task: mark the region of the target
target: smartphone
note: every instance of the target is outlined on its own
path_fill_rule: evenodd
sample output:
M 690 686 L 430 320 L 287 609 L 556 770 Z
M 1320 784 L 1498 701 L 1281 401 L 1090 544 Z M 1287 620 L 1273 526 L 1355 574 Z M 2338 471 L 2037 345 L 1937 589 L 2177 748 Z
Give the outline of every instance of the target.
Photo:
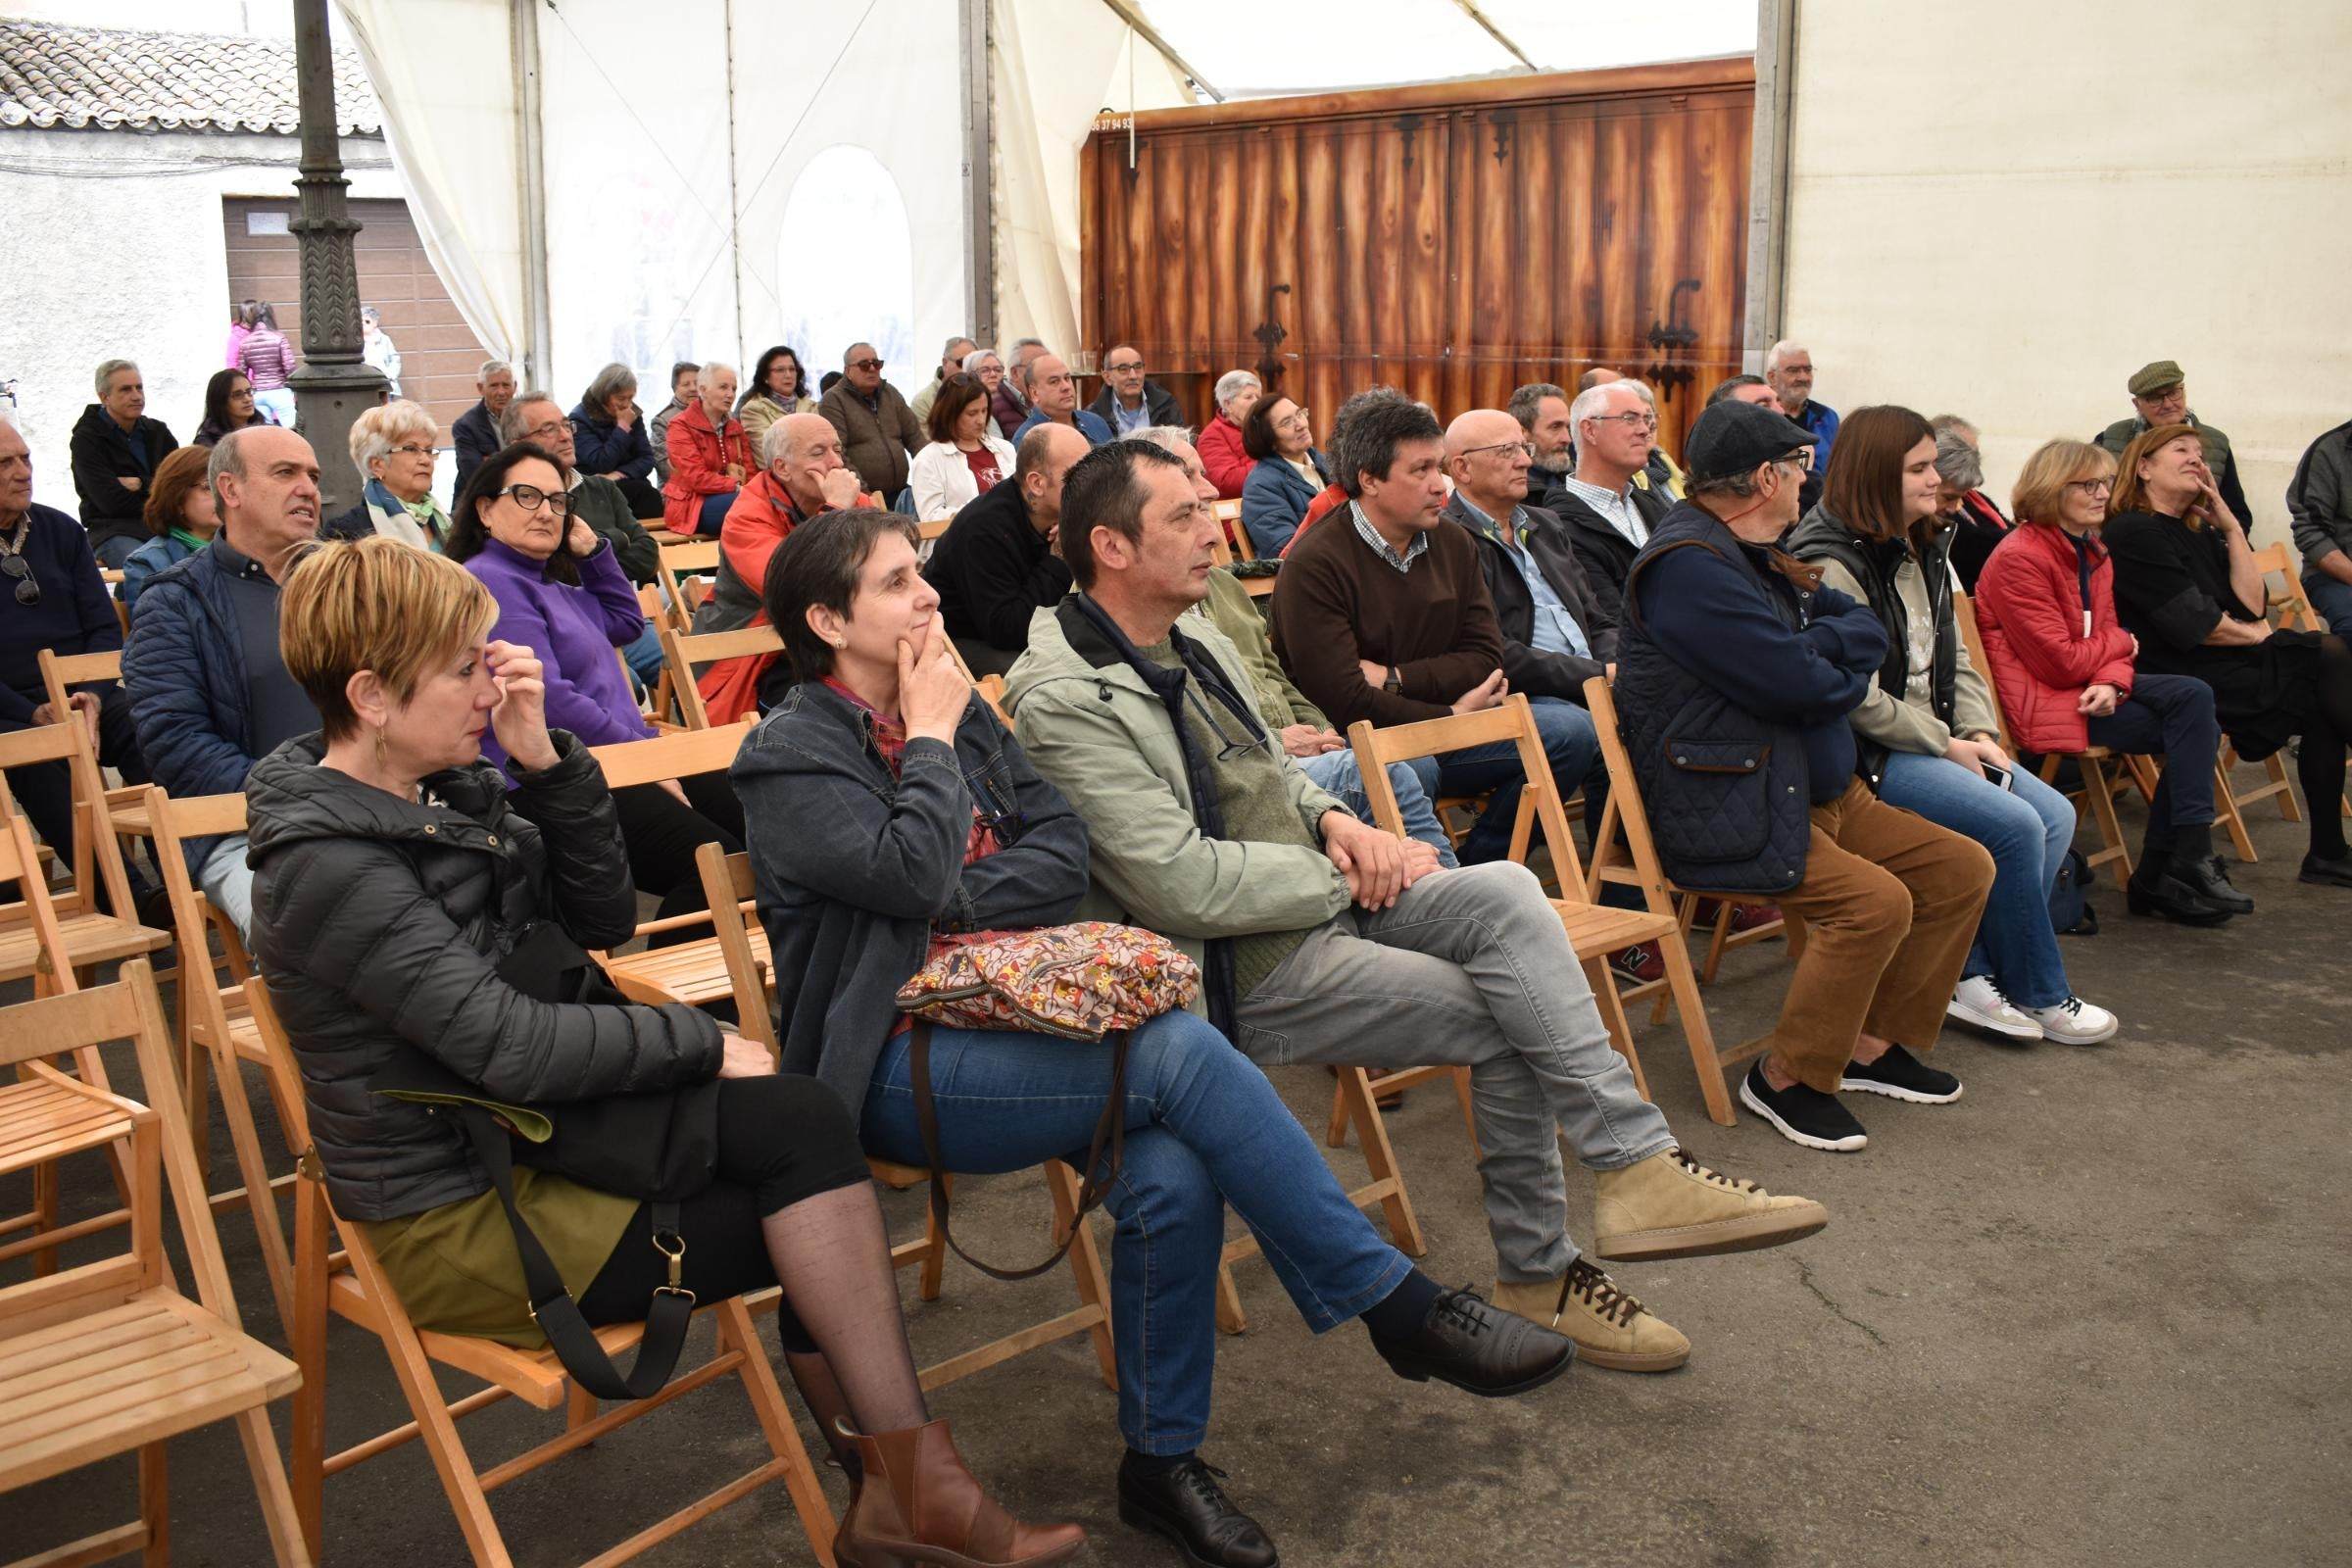
M 2009 770 L 1988 762 L 1982 763 L 1983 772 L 1986 780 L 2005 790 L 2013 790 L 2012 775 Z

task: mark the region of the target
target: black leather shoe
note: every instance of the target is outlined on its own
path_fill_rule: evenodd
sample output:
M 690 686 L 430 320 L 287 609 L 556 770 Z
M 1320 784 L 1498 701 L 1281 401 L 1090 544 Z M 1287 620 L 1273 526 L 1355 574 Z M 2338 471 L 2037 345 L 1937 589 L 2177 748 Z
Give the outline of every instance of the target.
M 2234 915 L 2251 913 L 2255 909 L 2254 901 L 2234 888 L 2228 878 L 2220 857 L 2206 857 L 2186 866 L 2175 865 L 2167 868 L 2168 874 L 2187 887 L 2197 899 L 2209 906 Z
M 2230 911 L 2208 904 L 2186 883 L 2164 868 L 2160 868 L 2151 876 L 2136 875 L 2127 884 L 2127 906 L 2133 915 L 2157 915 L 2175 922 L 2192 926 L 2215 926 L 2230 918 Z
M 2307 855 L 2302 862 L 2298 877 L 2299 881 L 2312 884 L 2352 887 L 2352 853 L 2329 859 Z
M 1195 1456 L 1172 1468 L 1146 1474 L 1123 1460 L 1117 1479 L 1118 1508 L 1121 1519 L 1131 1527 L 1158 1534 L 1173 1542 L 1196 1568 L 1278 1568 L 1279 1554 L 1260 1525 L 1234 1505 L 1217 1484 L 1226 1474 Z
M 1372 1338 L 1373 1347 L 1397 1375 L 1417 1382 L 1435 1379 L 1482 1396 L 1511 1396 L 1540 1387 L 1566 1371 L 1575 1356 L 1574 1341 L 1552 1330 L 1495 1306 L 1466 1286 L 1438 1298 L 1418 1331 L 1406 1339 Z

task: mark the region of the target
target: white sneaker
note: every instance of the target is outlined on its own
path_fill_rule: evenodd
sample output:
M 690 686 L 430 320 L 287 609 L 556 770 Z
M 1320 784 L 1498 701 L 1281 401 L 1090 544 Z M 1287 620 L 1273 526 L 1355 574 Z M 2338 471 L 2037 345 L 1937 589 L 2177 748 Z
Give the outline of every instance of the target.
M 2023 1009 L 2026 1015 L 2038 1023 L 2043 1037 L 2052 1041 L 2074 1045 L 2093 1045 L 2109 1040 L 2118 1032 L 2121 1023 L 2112 1012 L 2071 995 L 2063 1002 L 2048 1007 Z
M 2044 1037 L 2043 1025 L 2033 1015 L 2013 1004 L 1990 976 L 1978 976 L 1961 979 L 1947 1007 L 1947 1016 L 1988 1032 L 2019 1041 L 2037 1041 Z

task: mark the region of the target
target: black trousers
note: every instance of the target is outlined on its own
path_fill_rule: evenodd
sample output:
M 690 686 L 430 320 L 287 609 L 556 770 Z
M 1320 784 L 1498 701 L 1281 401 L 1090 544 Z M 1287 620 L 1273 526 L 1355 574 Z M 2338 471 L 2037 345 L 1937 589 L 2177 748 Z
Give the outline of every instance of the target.
M 660 518 L 663 515 L 664 504 L 661 490 L 648 479 L 624 475 L 614 482 L 629 502 L 632 516 L 641 521 Z
M 720 1086 L 715 1178 L 710 1187 L 680 1205 L 679 1235 L 686 1245 L 680 1282 L 706 1302 L 778 1284 L 762 1234 L 761 1219 L 805 1200 L 870 1179 L 854 1121 L 839 1098 L 813 1078 L 796 1075 L 725 1080 Z M 655 1288 L 667 1284 L 668 1258 L 652 1241 L 651 1204 L 640 1205 L 615 1249 L 578 1302 L 591 1325 L 641 1320 Z M 816 1348 L 785 1301 L 778 1306 L 778 1336 L 789 1352 L 809 1353 Z
M 706 843 L 720 843 L 729 856 L 744 850 L 743 811 L 724 773 L 689 775 L 679 781 L 689 800 L 683 804 L 658 784 L 637 785 L 612 792 L 636 888 L 660 900 L 659 914 L 662 919 L 708 908 L 695 861 L 695 853 Z M 654 938 L 656 945 L 697 937 L 690 929 Z

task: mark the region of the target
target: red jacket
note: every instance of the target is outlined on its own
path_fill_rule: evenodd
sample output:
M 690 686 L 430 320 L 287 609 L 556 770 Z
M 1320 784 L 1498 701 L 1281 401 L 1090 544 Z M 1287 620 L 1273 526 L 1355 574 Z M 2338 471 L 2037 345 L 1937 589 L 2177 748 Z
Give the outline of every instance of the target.
M 1242 495 L 1244 486 L 1254 461 L 1246 454 L 1239 425 L 1220 412 L 1200 431 L 1197 446 L 1206 473 L 1222 499 L 1239 499 Z
M 741 420 L 728 416 L 723 433 L 714 427 L 699 400 L 674 416 L 667 429 L 667 449 L 672 473 L 663 488 L 665 524 L 672 532 L 694 535 L 704 496 L 738 491 L 741 482 L 726 472 L 728 464 L 740 465 L 746 475 L 758 471 Z
M 2133 647 L 2131 635 L 2119 626 L 2114 604 L 2112 563 L 2100 543 L 2086 541 L 2091 563 L 2089 614 L 2086 628 L 2076 547 L 2061 529 L 2050 525 L 2019 524 L 1994 548 L 1980 576 L 1975 604 L 1988 669 L 2016 744 L 2024 750 L 2046 754 L 2080 752 L 2087 746 L 2087 720 L 2077 705 L 2084 688 L 2106 682 L 2128 697 L 2133 682 Z

